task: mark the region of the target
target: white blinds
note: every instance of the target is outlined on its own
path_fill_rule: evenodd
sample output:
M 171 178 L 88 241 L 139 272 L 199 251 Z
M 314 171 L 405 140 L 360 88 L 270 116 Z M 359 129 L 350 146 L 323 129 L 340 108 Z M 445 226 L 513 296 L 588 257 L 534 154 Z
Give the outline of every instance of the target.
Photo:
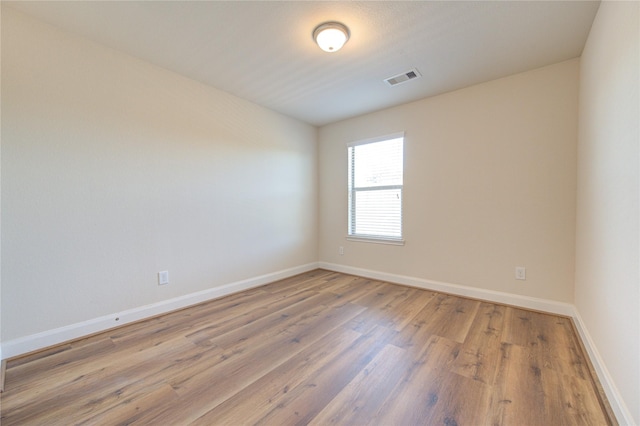
M 348 148 L 349 180 L 348 184 L 349 194 L 349 236 L 357 237 L 394 240 L 402 240 L 402 197 L 403 175 L 403 135 L 394 135 L 388 139 L 350 144 Z

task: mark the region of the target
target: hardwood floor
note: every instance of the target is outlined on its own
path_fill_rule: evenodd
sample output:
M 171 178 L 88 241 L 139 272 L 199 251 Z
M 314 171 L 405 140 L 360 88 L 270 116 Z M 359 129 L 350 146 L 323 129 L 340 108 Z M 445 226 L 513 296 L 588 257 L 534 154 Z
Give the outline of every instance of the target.
M 170 425 L 308 424 L 389 425 L 614 425 L 607 403 L 602 398 L 570 319 L 326 271 L 318 270 L 264 286 L 9 361 L 6 370 L 6 387 L 1 396 L 1 425 L 139 424 Z

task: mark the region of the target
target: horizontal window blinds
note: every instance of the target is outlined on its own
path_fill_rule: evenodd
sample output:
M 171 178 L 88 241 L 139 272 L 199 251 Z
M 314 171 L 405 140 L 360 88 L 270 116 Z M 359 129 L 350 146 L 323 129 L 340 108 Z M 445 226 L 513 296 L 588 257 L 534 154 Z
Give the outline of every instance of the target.
M 348 235 L 354 237 L 396 240 L 402 240 L 402 199 L 403 177 L 403 150 L 404 140 L 402 135 L 372 142 L 356 143 L 348 145 L 349 181 L 348 185 L 349 193 L 349 226 Z

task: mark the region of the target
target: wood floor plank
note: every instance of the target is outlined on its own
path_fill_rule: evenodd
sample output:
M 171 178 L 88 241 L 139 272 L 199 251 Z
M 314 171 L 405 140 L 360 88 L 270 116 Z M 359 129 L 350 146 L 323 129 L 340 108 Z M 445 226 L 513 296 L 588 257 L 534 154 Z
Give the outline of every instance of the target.
M 31 392 L 13 393 L 2 399 L 2 424 L 21 424 L 38 419 L 51 423 L 53 419 L 61 419 L 90 416 L 116 404 L 122 399 L 142 388 L 154 385 L 163 380 L 157 373 L 165 369 L 175 356 L 193 347 L 193 343 L 183 337 L 179 339 L 174 339 L 157 346 L 150 347 L 146 350 L 120 357 L 115 356 L 101 357 L 102 362 L 96 361 L 87 363 L 82 369 L 75 367 L 62 374 L 56 374 L 52 380 L 46 376 L 32 383 Z
M 435 303 L 433 306 L 434 314 L 430 316 L 429 320 L 425 325 L 427 331 L 435 335 L 448 338 L 452 340 L 460 343 L 464 341 L 478 309 L 480 302 L 473 300 L 447 295 L 439 295 L 434 298 Z
M 323 408 L 318 415 L 311 420 L 310 425 L 342 424 L 346 425 L 355 424 L 368 424 L 376 421 L 376 414 L 379 407 L 386 399 L 388 395 L 396 386 L 410 368 L 408 364 L 408 356 L 405 350 L 392 345 L 386 345 L 358 375 Z
M 317 270 L 311 271 L 288 278 L 283 279 L 260 287 L 261 290 L 276 294 L 291 294 L 308 287 L 307 284 L 312 281 L 315 287 L 317 284 L 325 281 L 331 277 L 336 278 L 342 275 L 334 272 L 319 269 Z
M 271 315 L 284 309 L 293 307 L 320 294 L 314 290 L 304 290 L 296 293 L 288 297 L 283 297 L 265 298 L 262 304 L 258 305 L 250 304 L 242 304 L 234 307 L 226 311 L 218 320 L 210 322 L 189 332 L 186 337 L 199 344 L 207 344 L 211 339 L 253 324 L 255 325 L 258 321 L 262 322 Z M 282 312 L 281 315 L 290 315 L 290 313 Z M 305 305 L 301 305 L 297 308 L 303 309 Z M 324 300 L 332 300 L 332 298 L 328 297 Z M 310 304 L 318 303 L 320 301 L 314 301 Z
M 315 294 L 310 297 L 300 300 L 294 297 L 295 303 L 262 315 L 259 321 L 252 321 L 242 325 L 238 324 L 236 327 L 228 328 L 202 336 L 187 335 L 187 337 L 198 344 L 210 347 L 214 346 L 227 349 L 230 353 L 232 348 L 237 349 L 237 346 L 246 347 L 254 340 L 259 340 L 262 345 L 271 337 L 281 334 L 293 324 L 298 324 L 301 319 L 308 319 L 321 314 L 327 309 L 329 303 L 334 300 L 335 296 L 328 294 Z
M 413 361 L 400 385 L 395 388 L 376 413 L 377 423 L 382 424 L 405 425 L 434 424 L 428 420 L 437 418 L 442 406 L 447 401 L 441 401 L 442 393 L 446 391 L 444 386 L 446 378 L 450 376 L 449 370 L 459 353 L 460 349 L 460 344 L 451 340 L 436 336 L 431 336 L 423 347 L 421 353 L 416 357 L 412 356 L 411 346 L 407 351 Z
M 192 387 L 198 387 L 207 371 L 220 368 L 221 363 L 229 364 L 238 358 L 244 360 L 251 357 L 257 351 L 273 346 L 276 342 L 280 345 L 274 349 L 279 352 L 283 346 L 287 346 L 291 343 L 300 344 L 304 333 L 311 329 L 310 324 L 318 323 L 321 319 L 332 315 L 336 316 L 336 309 L 328 310 L 322 303 L 333 299 L 333 295 L 318 295 L 318 296 L 265 316 L 263 321 L 249 324 L 224 334 L 212 337 L 208 342 L 207 347 L 214 350 L 206 354 L 206 362 L 200 361 L 171 377 L 171 384 L 181 393 Z
M 528 348 L 536 356 L 543 367 L 556 370 L 560 373 L 585 379 L 589 378 L 590 374 L 586 359 L 582 352 L 569 319 L 510 307 L 506 311 L 506 322 L 504 338 L 505 342 Z
M 292 389 L 284 396 L 279 404 L 256 423 L 260 425 L 285 424 L 295 424 L 302 425 L 307 424 L 360 372 L 387 343 L 394 335 L 395 331 L 383 328 L 378 328 L 360 337 L 352 345 L 337 356 L 329 360 L 297 386 Z
M 582 379 L 567 376 L 542 366 L 540 358 L 531 355 L 527 349 L 522 346 L 504 343 L 499 374 L 493 400 L 491 404 L 492 420 L 493 424 L 514 424 L 526 422 L 532 425 L 541 425 L 558 424 L 579 425 L 590 424 L 599 425 L 610 424 L 605 414 L 598 406 L 598 399 L 592 387 Z
M 408 287 L 399 286 L 386 283 L 379 283 L 378 287 L 375 292 L 369 292 L 354 300 L 353 303 L 372 309 L 383 309 L 387 306 L 393 306 L 408 298 L 412 289 Z
M 205 327 L 211 328 L 234 317 L 237 313 L 248 312 L 273 300 L 271 296 L 265 292 L 253 289 L 236 295 L 231 295 L 212 302 L 204 303 L 190 309 L 185 309 L 146 321 L 135 324 L 123 331 L 116 330 L 110 334 L 111 340 L 123 350 L 130 345 L 132 351 L 142 341 L 148 341 L 153 338 L 164 339 L 169 335 L 175 335 L 187 333 L 192 334 Z
M 555 390 L 562 393 L 557 400 L 562 402 L 562 407 L 564 414 L 562 421 L 565 421 L 564 418 L 568 418 L 577 425 L 594 424 L 607 424 L 608 418 L 608 413 L 602 406 L 602 402 L 598 396 L 597 389 L 593 386 L 591 381 L 581 379 L 574 377 L 565 377 L 556 376 Z M 548 387 L 554 385 L 550 383 Z
M 425 342 L 433 335 L 445 337 L 458 342 L 464 341 L 473 322 L 480 302 L 448 295 L 436 294 L 424 307 L 400 332 L 394 341 L 397 346 L 420 352 Z
M 547 425 L 553 414 L 546 411 L 544 392 L 542 381 L 542 371 L 537 361 L 529 356 L 526 346 L 503 343 L 501 347 L 501 360 L 497 383 L 491 405 L 491 416 L 490 420 L 492 424 L 518 424 Z
M 153 388 L 146 388 L 140 391 L 140 395 L 132 395 L 127 398 L 123 398 L 122 401 L 97 414 L 88 417 L 77 423 L 79 425 L 91 425 L 108 424 L 115 425 L 135 423 L 143 414 L 154 407 L 166 404 L 171 403 L 177 399 L 177 395 L 174 389 L 168 384 L 160 384 Z
M 185 379 L 181 373 L 180 378 L 171 380 L 172 385 L 180 395 L 179 406 L 184 409 L 178 410 L 170 405 L 142 417 L 144 422 L 155 423 L 160 421 L 172 423 L 181 423 L 194 421 L 212 409 L 284 362 L 306 347 L 341 325 L 361 311 L 361 307 L 342 305 L 321 315 L 311 314 L 298 320 L 268 340 L 260 341 L 260 336 L 256 336 L 255 341 L 247 350 L 222 359 L 211 368 L 201 369 L 194 375 L 189 374 Z M 215 384 L 215 392 L 210 390 L 211 384 Z
M 292 389 L 298 386 L 317 370 L 318 366 L 334 358 L 348 348 L 362 335 L 349 329 L 344 329 L 337 333 L 331 333 L 306 348 L 287 361 L 263 376 L 202 416 L 195 421 L 193 425 L 203 425 L 219 424 L 234 425 L 241 416 L 245 424 L 254 424 L 280 404 L 284 396 Z
M 571 321 L 567 318 L 443 294 L 335 272 L 317 270 L 51 348 L 7 361 L 5 391 L 0 394 L 0 421 L 2 425 L 137 424 L 143 425 L 276 424 L 469 425 L 486 424 L 550 425 L 617 424 L 607 410 L 607 404 Z
M 107 337 L 102 338 L 102 339 L 80 346 L 74 351 L 69 350 L 58 352 L 43 358 L 36 359 L 29 363 L 12 366 L 12 370 L 11 379 L 20 378 L 21 382 L 32 386 L 31 380 L 37 380 L 46 375 L 50 377 L 58 372 L 67 372 L 75 366 L 81 364 L 83 360 L 111 349 L 115 346 L 112 340 Z M 12 387 L 15 392 L 19 391 L 20 386 L 12 383 Z
M 476 425 L 485 424 L 491 393 L 491 387 L 477 381 L 445 371 L 435 374 L 426 374 L 423 370 L 417 377 L 418 379 L 410 385 L 404 393 L 396 399 L 378 419 L 370 424 L 425 425 Z
M 500 360 L 500 350 L 504 325 L 506 307 L 489 303 L 481 303 L 475 318 L 463 343 L 461 351 L 452 368 L 453 372 L 489 385 L 494 383 Z
M 412 322 L 419 313 L 429 302 L 435 293 L 413 289 L 416 293 L 409 293 L 407 298 L 394 298 L 379 307 L 371 307 L 355 318 L 350 325 L 353 329 L 365 333 L 375 327 L 381 326 L 400 331 L 404 329 Z
M 361 277 L 350 275 L 346 275 L 338 273 L 335 273 L 325 277 L 313 287 L 320 291 L 330 291 L 337 294 L 340 294 L 351 289 L 366 287 L 374 283 L 377 285 L 383 285 L 380 282 Z

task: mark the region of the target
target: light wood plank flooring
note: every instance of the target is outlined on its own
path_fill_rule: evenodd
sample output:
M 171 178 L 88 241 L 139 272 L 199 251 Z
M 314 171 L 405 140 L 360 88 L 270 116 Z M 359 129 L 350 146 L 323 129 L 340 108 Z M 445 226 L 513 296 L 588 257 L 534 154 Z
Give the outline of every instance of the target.
M 391 425 L 613 425 L 570 319 L 321 270 L 315 271 L 158 317 L 9 361 L 7 366 L 5 391 L 1 396 L 1 425 L 114 425 L 119 424 L 184 425 L 298 424 Z

